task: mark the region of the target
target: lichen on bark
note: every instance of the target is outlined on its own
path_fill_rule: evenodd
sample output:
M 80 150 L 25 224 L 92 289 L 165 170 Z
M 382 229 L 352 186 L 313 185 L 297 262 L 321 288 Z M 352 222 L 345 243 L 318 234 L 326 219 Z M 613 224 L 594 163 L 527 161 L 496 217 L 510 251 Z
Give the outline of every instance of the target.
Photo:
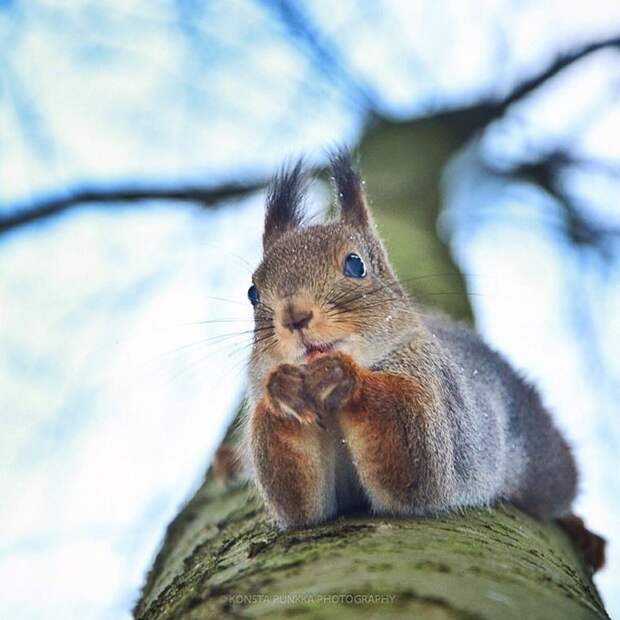
M 588 573 L 570 542 L 555 525 L 539 523 L 509 506 L 471 510 L 430 519 L 402 519 L 363 516 L 344 518 L 317 527 L 281 533 L 275 529 L 263 511 L 261 503 L 247 484 L 222 488 L 209 474 L 201 488 L 168 529 L 165 542 L 149 575 L 134 616 L 140 620 L 219 618 L 362 618 L 366 617 L 518 619 L 579 618 L 608 618 Z

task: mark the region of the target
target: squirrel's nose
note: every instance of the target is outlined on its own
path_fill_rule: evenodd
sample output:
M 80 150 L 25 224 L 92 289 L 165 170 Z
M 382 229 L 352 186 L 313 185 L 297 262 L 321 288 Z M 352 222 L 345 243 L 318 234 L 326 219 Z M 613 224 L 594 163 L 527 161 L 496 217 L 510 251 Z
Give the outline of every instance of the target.
M 313 317 L 313 313 L 311 310 L 301 309 L 290 306 L 286 309 L 282 322 L 283 326 L 287 328 L 292 332 L 306 328 Z

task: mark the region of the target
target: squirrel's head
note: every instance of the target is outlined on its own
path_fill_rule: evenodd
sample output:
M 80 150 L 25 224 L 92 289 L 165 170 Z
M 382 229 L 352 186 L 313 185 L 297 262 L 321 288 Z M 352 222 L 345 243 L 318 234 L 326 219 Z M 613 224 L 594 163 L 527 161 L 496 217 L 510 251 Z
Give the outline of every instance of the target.
M 350 354 L 361 363 L 370 365 L 388 351 L 402 333 L 398 326 L 411 311 L 407 297 L 396 279 L 382 244 L 376 234 L 360 177 L 353 168 L 348 153 L 340 152 L 331 159 L 331 167 L 338 197 L 337 219 L 318 225 L 303 225 L 302 203 L 305 181 L 301 163 L 275 177 L 269 189 L 263 239 L 263 259 L 254 273 L 248 296 L 254 307 L 255 331 L 252 363 L 265 369 L 281 363 L 302 363 L 322 354 L 337 350 Z

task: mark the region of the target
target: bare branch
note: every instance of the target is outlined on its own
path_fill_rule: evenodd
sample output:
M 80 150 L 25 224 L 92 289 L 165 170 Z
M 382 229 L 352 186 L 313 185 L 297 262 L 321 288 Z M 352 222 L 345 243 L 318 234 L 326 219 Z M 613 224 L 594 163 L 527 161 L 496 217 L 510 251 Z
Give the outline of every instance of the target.
M 446 111 L 439 111 L 432 115 L 437 121 L 449 124 L 463 144 L 470 140 L 476 134 L 495 120 L 503 116 L 509 107 L 515 103 L 522 100 L 548 81 L 563 71 L 567 67 L 593 53 L 605 49 L 620 49 L 620 37 L 616 36 L 588 44 L 558 56 L 555 61 L 542 70 L 517 84 L 509 94 L 498 100 L 486 99 L 474 105 Z
M 559 73 L 570 65 L 588 55 L 606 48 L 615 48 L 620 49 L 620 37 L 617 36 L 588 44 L 582 47 L 561 55 L 545 70 L 537 75 L 533 76 L 519 84 L 508 96 L 503 99 L 501 103 L 504 109 L 516 102 L 524 98 L 535 90 L 544 83 Z
M 313 26 L 309 17 L 304 12 L 299 3 L 288 0 L 262 0 L 263 4 L 269 9 L 273 11 L 281 22 L 287 29 L 293 39 L 298 40 L 305 48 L 311 59 L 321 72 L 341 86 L 343 85 L 357 97 L 367 112 L 376 113 L 378 97 L 368 84 L 363 83 L 361 77 L 352 75 L 335 43 L 328 41 L 326 37 Z
M 119 205 L 147 201 L 172 201 L 193 203 L 204 208 L 215 208 L 225 201 L 244 197 L 265 187 L 268 181 L 254 181 L 245 183 L 224 183 L 220 185 L 208 186 L 166 187 L 135 184 L 130 186 L 107 188 L 82 188 L 57 197 L 46 198 L 39 201 L 33 201 L 26 205 L 12 209 L 8 214 L 0 216 L 0 236 L 18 227 L 37 221 L 42 220 L 85 204 L 94 204 Z
M 556 149 L 537 161 L 523 163 L 509 170 L 500 169 L 488 163 L 484 163 L 485 170 L 494 176 L 516 182 L 523 181 L 535 185 L 555 199 L 563 211 L 563 223 L 568 237 L 575 246 L 586 246 L 597 249 L 604 258 L 611 259 L 607 242 L 620 236 L 620 228 L 616 226 L 603 226 L 592 221 L 583 214 L 575 197 L 568 192 L 562 179 L 562 173 L 572 168 L 588 167 L 593 170 L 616 176 L 619 171 L 612 165 L 576 158 L 564 150 Z

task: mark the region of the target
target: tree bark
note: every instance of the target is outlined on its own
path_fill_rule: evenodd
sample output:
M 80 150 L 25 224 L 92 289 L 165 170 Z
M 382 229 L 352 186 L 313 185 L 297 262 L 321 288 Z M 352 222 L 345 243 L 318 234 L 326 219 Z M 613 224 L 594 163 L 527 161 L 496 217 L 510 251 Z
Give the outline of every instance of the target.
M 570 541 L 556 526 L 536 522 L 510 506 L 472 510 L 431 519 L 346 518 L 309 529 L 280 533 L 270 523 L 252 489 L 245 485 L 223 488 L 208 474 L 205 483 L 167 530 L 165 542 L 150 573 L 134 614 L 140 620 L 223 618 L 432 618 L 495 619 L 608 618 L 599 596 Z

